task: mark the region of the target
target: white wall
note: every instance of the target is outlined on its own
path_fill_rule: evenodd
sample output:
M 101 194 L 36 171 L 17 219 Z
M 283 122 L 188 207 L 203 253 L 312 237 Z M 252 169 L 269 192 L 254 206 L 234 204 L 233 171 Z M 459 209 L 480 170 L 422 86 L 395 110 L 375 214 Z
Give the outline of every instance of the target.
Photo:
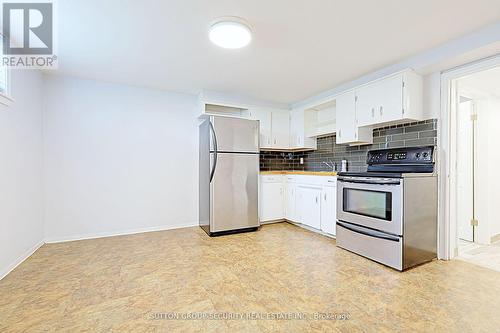
M 11 85 L 12 95 L 15 101 L 10 107 L 0 105 L 0 279 L 41 245 L 43 240 L 42 205 L 42 93 L 42 76 L 38 71 L 28 70 L 19 70 L 11 72 Z
M 198 119 L 197 100 L 195 96 L 93 81 L 53 76 L 46 76 L 45 85 L 44 127 L 45 233 L 47 241 L 56 241 L 195 225 L 198 219 Z

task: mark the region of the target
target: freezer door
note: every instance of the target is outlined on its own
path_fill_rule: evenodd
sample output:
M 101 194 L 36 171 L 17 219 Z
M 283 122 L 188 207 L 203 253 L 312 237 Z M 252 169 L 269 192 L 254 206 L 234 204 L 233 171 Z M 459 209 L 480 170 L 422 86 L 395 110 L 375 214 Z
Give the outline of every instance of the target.
M 210 228 L 210 232 L 217 232 L 255 227 L 259 227 L 258 210 L 258 184 L 259 162 L 259 154 L 222 153 L 218 152 L 217 163 L 213 179 L 210 185 L 211 190 L 210 196 L 211 211 Z
M 220 152 L 250 152 L 259 153 L 259 122 L 255 120 L 251 120 L 225 117 L 211 117 L 211 121 L 214 129 L 216 140 L 211 140 L 217 142 L 217 146 L 216 149 Z M 214 149 L 213 144 L 211 149 Z

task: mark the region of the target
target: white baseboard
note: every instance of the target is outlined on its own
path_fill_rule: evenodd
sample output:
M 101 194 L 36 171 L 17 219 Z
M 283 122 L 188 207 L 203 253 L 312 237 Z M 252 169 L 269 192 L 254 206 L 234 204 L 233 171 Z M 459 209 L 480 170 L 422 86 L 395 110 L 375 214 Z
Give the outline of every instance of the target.
M 307 230 L 313 232 L 320 234 L 333 239 L 336 239 L 336 235 L 331 235 L 333 234 L 326 233 L 318 229 L 313 228 L 303 224 L 287 220 L 285 221 L 288 223 L 296 226 Z
M 69 236 L 53 237 L 49 237 L 45 239 L 45 243 L 58 243 L 74 241 L 92 239 L 108 237 L 121 236 L 142 233 L 160 231 L 170 230 L 190 227 L 194 227 L 199 225 L 199 221 L 184 224 L 161 226 L 151 227 L 132 229 L 120 231 L 94 233 L 74 235 Z
M 14 262 L 9 265 L 4 269 L 0 271 L 0 280 L 1 280 L 11 272 L 18 266 L 28 258 L 43 245 L 44 245 L 44 241 L 41 241 L 29 249 L 22 255 L 15 260 Z
M 284 219 L 278 219 L 278 220 L 262 221 L 261 220 L 260 225 L 264 225 L 278 223 L 286 222 L 286 220 Z
M 497 234 L 491 237 L 491 243 L 494 243 L 500 241 L 500 234 Z

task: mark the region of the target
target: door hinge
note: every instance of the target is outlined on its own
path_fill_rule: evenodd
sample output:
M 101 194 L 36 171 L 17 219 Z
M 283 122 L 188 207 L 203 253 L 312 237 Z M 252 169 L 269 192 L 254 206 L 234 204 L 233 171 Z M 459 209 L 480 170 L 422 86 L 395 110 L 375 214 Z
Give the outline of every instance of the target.
M 402 85 L 404 89 L 405 86 L 405 82 L 403 80 Z
M 405 109 L 403 107 L 402 112 L 403 115 L 405 113 Z
M 471 121 L 476 121 L 477 119 L 477 114 L 471 114 L 471 118 L 470 116 Z
M 357 102 L 358 98 L 358 96 L 355 96 L 355 102 Z
M 470 223 L 472 227 L 473 226 L 478 226 L 478 220 L 476 219 L 471 219 Z

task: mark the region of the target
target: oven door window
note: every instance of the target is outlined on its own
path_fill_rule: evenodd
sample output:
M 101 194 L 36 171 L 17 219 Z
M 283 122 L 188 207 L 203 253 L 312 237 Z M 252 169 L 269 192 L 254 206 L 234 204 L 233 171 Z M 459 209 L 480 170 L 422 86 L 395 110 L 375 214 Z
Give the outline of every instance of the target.
M 390 192 L 377 191 L 360 189 L 344 188 L 343 191 L 343 211 L 351 213 L 371 217 L 388 221 L 392 221 L 392 193 Z

